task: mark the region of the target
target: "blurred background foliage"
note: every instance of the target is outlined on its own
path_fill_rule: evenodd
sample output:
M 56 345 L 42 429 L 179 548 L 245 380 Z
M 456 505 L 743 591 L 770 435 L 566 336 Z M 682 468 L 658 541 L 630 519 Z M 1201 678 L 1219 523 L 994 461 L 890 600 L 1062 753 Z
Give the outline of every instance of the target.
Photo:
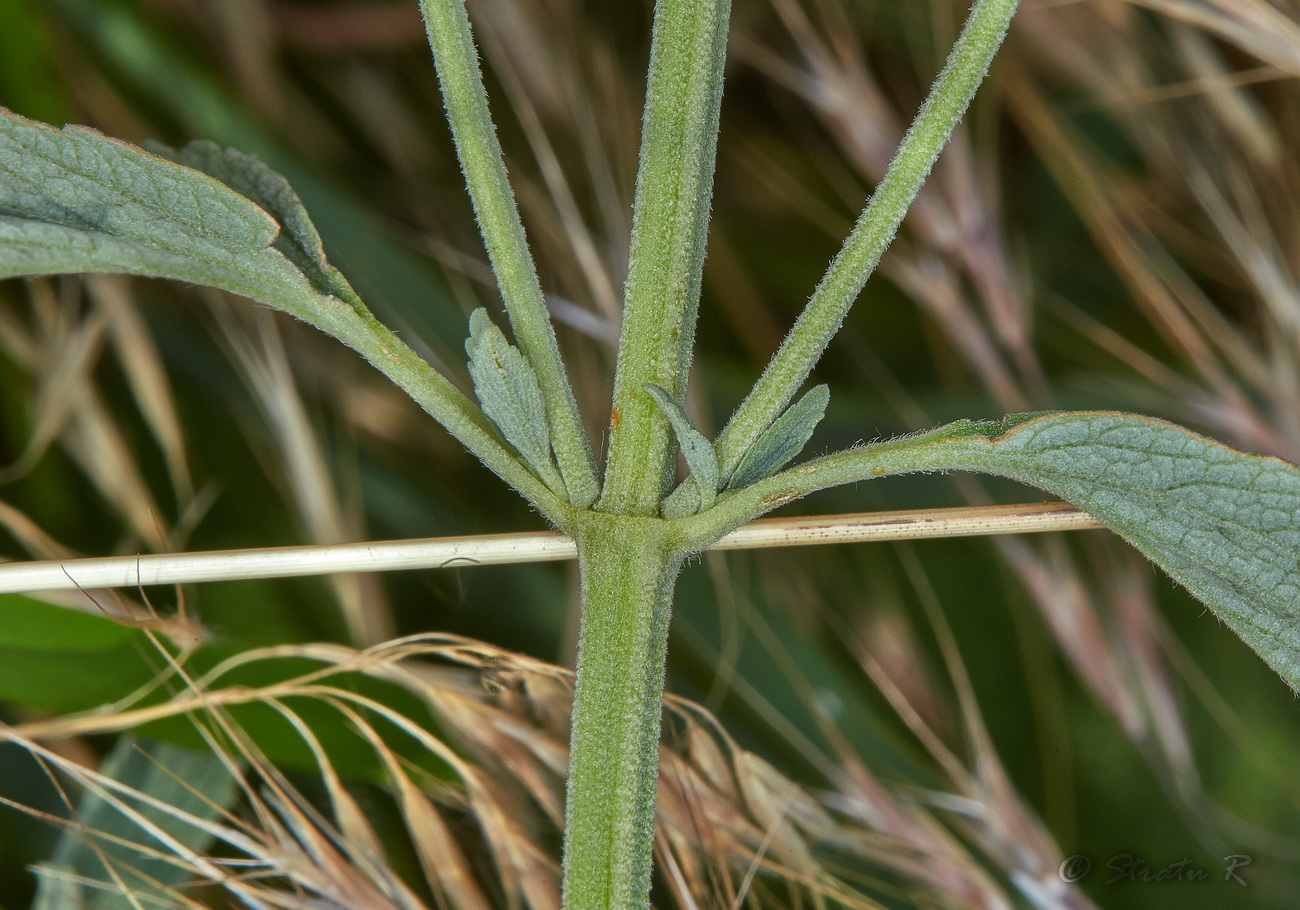
M 1300 875 L 1300 732 L 1293 693 L 1201 607 L 1104 531 L 1077 534 L 705 555 L 681 579 L 670 648 L 669 689 L 684 698 L 668 726 L 655 899 L 657 906 L 1292 907 Z M 816 376 L 833 390 L 816 450 L 925 428 L 945 420 L 1051 408 L 1117 408 L 1165 417 L 1245 449 L 1300 461 L 1300 8 L 1293 0 L 1026 0 L 986 87 Z M 299 711 L 342 776 L 337 784 L 274 712 L 233 714 L 257 747 L 222 741 L 263 776 L 222 801 L 266 830 L 332 831 L 337 854 L 305 850 L 329 875 L 380 882 L 348 906 L 399 906 L 397 881 L 428 906 L 549 906 L 554 894 L 567 680 L 545 665 L 571 665 L 576 619 L 571 566 L 538 565 L 309 580 L 225 583 L 149 594 L 163 621 L 138 596 L 64 599 L 94 630 L 36 602 L 2 597 L 1 718 L 21 731 L 55 730 L 46 755 L 27 739 L 0 748 L 0 796 L 61 818 L 79 797 L 62 762 L 93 769 L 119 744 L 112 722 L 59 728 L 58 715 L 122 697 L 161 668 L 146 631 L 205 639 L 194 674 L 256 647 L 297 646 L 238 683 L 256 687 L 296 678 L 316 641 L 347 650 L 430 630 L 484 642 L 473 654 L 409 653 L 350 670 L 342 688 L 415 718 L 451 745 L 447 756 L 346 739 L 340 715 L 305 703 Z M 310 330 L 221 294 L 142 280 L 57 278 L 0 285 L 0 555 L 23 559 L 538 529 L 539 518 L 355 355 Z M 407 0 L 5 0 L 0 5 L 0 104 L 41 121 L 85 123 L 132 142 L 209 139 L 259 155 L 297 187 L 338 265 L 384 322 L 460 382 L 468 312 L 500 306 L 454 158 L 415 2 Z M 718 428 L 771 354 L 859 211 L 961 24 L 961 1 L 753 0 L 736 4 L 691 405 L 702 428 Z M 637 147 L 651 4 L 544 0 L 471 0 L 495 116 L 582 408 L 599 449 L 607 413 Z M 815 513 L 1035 500 L 1022 487 L 953 476 L 896 479 L 823 494 L 793 507 Z M 0 813 L 0 904 L 26 906 L 60 832 L 47 818 Z M 378 768 L 396 755 L 448 821 L 439 836 Z M 1205 881 L 1110 881 L 1126 854 L 1151 869 L 1205 870 Z M 194 724 L 174 718 L 144 733 L 194 747 Z M 311 876 L 281 867 L 267 891 L 310 893 Z M 1057 876 L 1062 859 L 1085 854 L 1094 868 L 1075 885 Z M 448 883 L 419 864 L 436 838 Z M 1227 855 L 1251 856 L 1239 883 L 1224 878 Z M 134 623 L 114 639 L 100 610 Z M 216 890 L 186 892 L 202 905 L 225 906 Z M 379 681 L 401 659 L 422 669 Z

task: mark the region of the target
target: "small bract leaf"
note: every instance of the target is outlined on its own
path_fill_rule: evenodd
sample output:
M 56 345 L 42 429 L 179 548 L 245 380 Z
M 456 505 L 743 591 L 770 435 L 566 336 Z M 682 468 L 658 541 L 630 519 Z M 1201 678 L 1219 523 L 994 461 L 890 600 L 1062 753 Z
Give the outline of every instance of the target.
M 712 444 L 698 431 L 684 408 L 661 387 L 649 382 L 645 387 L 654 399 L 670 422 L 698 492 L 698 509 L 708 508 L 715 499 L 719 481 L 719 468 Z
M 535 373 L 523 354 L 508 342 L 501 330 L 494 325 L 483 308 L 478 308 L 470 316 L 470 335 L 466 343 L 466 350 L 470 358 L 468 366 L 483 411 L 497 427 L 507 442 L 514 447 L 537 475 L 555 491 L 564 491 L 564 485 L 554 461 L 544 403 Z
M 801 452 L 824 415 L 829 399 L 828 387 L 823 384 L 814 387 L 792 405 L 758 438 L 753 446 L 740 462 L 726 486 L 730 490 L 743 488 L 773 474 Z

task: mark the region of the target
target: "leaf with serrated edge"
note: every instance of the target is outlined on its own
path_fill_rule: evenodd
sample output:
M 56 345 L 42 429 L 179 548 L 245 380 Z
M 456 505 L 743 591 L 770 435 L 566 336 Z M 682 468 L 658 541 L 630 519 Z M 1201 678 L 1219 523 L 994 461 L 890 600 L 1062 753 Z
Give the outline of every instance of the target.
M 871 478 L 917 471 L 966 470 L 995 474 L 1045 489 L 1086 511 L 1130 542 L 1209 607 L 1296 690 L 1300 693 L 1300 467 L 1275 458 L 1246 454 L 1161 420 L 1111 412 L 1013 415 L 997 422 L 962 421 L 912 437 L 888 441 L 815 459 L 729 495 L 729 500 L 700 522 L 724 529 L 811 492 Z
M 758 439 L 741 461 L 727 484 L 728 489 L 743 488 L 776 472 L 802 451 L 824 415 L 829 399 L 828 387 L 823 384 L 814 387 L 783 413 Z
M 708 508 L 716 498 L 719 476 L 718 464 L 712 445 L 695 427 L 682 405 L 673 399 L 665 389 L 649 382 L 645 387 L 654 399 L 670 422 L 699 494 L 698 509 Z
M 338 305 L 318 292 L 299 269 L 274 247 L 281 227 L 267 211 L 212 178 L 83 127 L 51 128 L 0 109 L 0 277 L 79 272 L 113 272 L 171 278 L 216 287 L 276 306 L 313 323 L 329 322 L 328 307 Z
M 544 403 L 535 373 L 523 354 L 508 342 L 501 330 L 492 323 L 485 309 L 479 307 L 470 316 L 470 336 L 466 343 L 466 350 L 470 358 L 468 366 L 483 412 L 492 420 L 508 443 L 515 448 L 537 475 L 555 491 L 564 491 L 564 485 L 553 459 Z
M 320 235 L 296 192 L 287 180 L 255 156 L 200 140 L 190 143 L 178 150 L 156 143 L 145 143 L 149 151 L 210 176 L 253 202 L 276 219 L 282 228 L 273 245 L 300 270 L 320 293 L 339 297 L 352 303 L 355 293 L 345 279 L 326 259 Z
M 1119 414 L 1092 413 L 1038 417 L 990 441 L 974 465 L 1044 488 L 1076 504 L 1125 537 L 1205 603 L 1272 666 L 1294 688 L 1300 691 L 1300 468 L 1278 459 L 1245 454 L 1162 421 Z
M 488 422 L 456 388 L 377 322 L 344 279 L 324 261 L 315 228 L 289 185 L 254 158 L 218 152 L 204 145 L 177 154 L 209 167 L 265 204 L 267 209 L 211 176 L 80 126 L 55 128 L 25 119 L 0 107 L 0 278 L 69 273 L 115 273 L 167 278 L 221 289 L 288 312 L 349 345 L 392 379 L 489 466 L 551 515 L 557 503 L 488 429 Z

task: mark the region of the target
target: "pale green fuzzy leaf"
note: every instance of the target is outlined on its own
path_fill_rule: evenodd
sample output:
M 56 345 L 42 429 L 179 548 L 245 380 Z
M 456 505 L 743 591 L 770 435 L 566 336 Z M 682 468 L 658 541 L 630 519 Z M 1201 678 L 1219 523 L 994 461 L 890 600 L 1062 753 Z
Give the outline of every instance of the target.
M 719 481 L 718 463 L 711 443 L 699 432 L 681 404 L 676 401 L 662 387 L 649 382 L 645 387 L 654 399 L 670 422 L 698 492 L 698 509 L 708 508 L 716 497 Z
M 221 288 L 281 308 L 316 324 L 332 321 L 327 311 L 338 303 L 329 299 L 276 247 L 281 231 L 277 218 L 213 178 L 77 125 L 58 130 L 0 109 L 0 277 L 81 272 L 113 272 L 171 278 Z
M 537 475 L 554 490 L 563 492 L 564 486 L 553 459 L 549 430 L 544 403 L 536 375 L 524 355 L 507 340 L 501 330 L 494 325 L 483 308 L 478 308 L 470 316 L 470 336 L 466 343 L 466 350 L 470 358 L 468 366 L 483 412 L 492 420 L 508 443 L 515 448 Z
M 349 345 L 394 381 L 490 467 L 552 516 L 558 501 L 501 443 L 472 403 L 374 318 L 342 277 L 324 261 L 317 232 L 289 184 L 253 158 L 202 144 L 171 154 L 212 171 L 232 186 L 199 171 L 76 125 L 58 129 L 31 121 L 0 108 L 0 277 L 87 272 L 122 273 L 174 279 L 229 291 L 290 313 Z
M 283 227 L 272 245 L 302 272 L 319 292 L 351 301 L 356 294 L 339 272 L 326 261 L 321 238 L 297 193 L 285 178 L 254 156 L 207 141 L 194 141 L 178 150 L 156 143 L 145 143 L 149 151 L 210 176 L 255 203 Z
M 1152 418 L 1109 412 L 1013 415 L 998 422 L 961 421 L 917 436 L 883 442 L 813 460 L 731 494 L 711 514 L 697 517 L 707 542 L 745 520 L 814 491 L 871 478 L 917 471 L 968 470 L 999 475 L 1044 489 L 1082 508 L 1130 542 L 1208 606 L 1296 690 L 1300 693 L 1300 467 L 1275 458 L 1246 454 L 1171 424 Z
M 829 399 L 829 388 L 823 384 L 814 387 L 786 410 L 759 438 L 737 467 L 727 485 L 727 489 L 738 489 L 752 484 L 776 472 L 802 451 L 824 415 Z
M 1295 689 L 1300 690 L 1300 468 L 1277 459 L 1245 454 L 1175 426 L 1153 419 L 1109 413 L 1041 416 L 992 439 L 971 465 L 1043 487 L 1083 508 L 1131 542 L 1205 603 L 1272 666 Z
M 113 795 L 154 828 L 145 827 L 98 793 L 87 793 L 78 804 L 76 819 L 84 828 L 68 828 L 58 841 L 49 863 L 37 868 L 37 892 L 31 910 L 66 910 L 74 907 L 95 910 L 125 910 L 141 906 L 181 906 L 169 889 L 182 888 L 191 876 L 183 865 L 148 855 L 175 851 L 159 834 L 200 854 L 208 849 L 214 837 L 198 825 L 219 819 L 241 792 L 226 765 L 211 752 L 128 738 L 120 740 L 99 769 L 100 773 L 174 810 L 175 815 L 132 795 L 117 793 Z M 106 862 L 133 893 L 135 901 L 120 893 Z M 98 882 L 100 887 L 85 885 L 81 882 Z

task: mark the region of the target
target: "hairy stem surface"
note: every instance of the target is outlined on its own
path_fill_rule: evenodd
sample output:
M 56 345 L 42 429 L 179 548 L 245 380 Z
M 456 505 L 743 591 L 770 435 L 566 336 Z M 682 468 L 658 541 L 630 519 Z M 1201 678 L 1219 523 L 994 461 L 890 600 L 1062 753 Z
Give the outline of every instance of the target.
M 618 514 L 656 515 L 672 466 L 671 436 L 666 419 L 644 389 L 649 382 L 664 388 L 672 398 L 682 398 L 691 358 L 712 187 L 730 0 L 658 0 L 656 7 L 628 271 L 611 417 L 610 447 L 601 510 Z
M 654 806 L 666 647 L 673 587 L 683 559 L 671 524 L 657 519 L 611 516 L 589 512 L 579 516 L 577 534 L 583 606 L 572 731 L 564 850 L 564 906 L 578 910 L 648 908 L 653 838 Z
M 790 403 L 825 350 L 890 243 L 938 157 L 968 107 L 1006 33 L 1019 0 L 978 0 L 930 93 L 853 230 L 828 269 L 810 301 L 755 386 L 719 436 L 716 445 L 721 475 L 728 476 L 753 444 Z
M 442 92 L 457 151 L 475 212 L 516 339 L 537 375 L 551 429 L 556 457 L 571 503 L 580 509 L 593 503 L 598 493 L 595 466 L 560 354 L 492 122 L 466 11 L 461 0 L 420 0 L 427 31 L 437 66 Z

